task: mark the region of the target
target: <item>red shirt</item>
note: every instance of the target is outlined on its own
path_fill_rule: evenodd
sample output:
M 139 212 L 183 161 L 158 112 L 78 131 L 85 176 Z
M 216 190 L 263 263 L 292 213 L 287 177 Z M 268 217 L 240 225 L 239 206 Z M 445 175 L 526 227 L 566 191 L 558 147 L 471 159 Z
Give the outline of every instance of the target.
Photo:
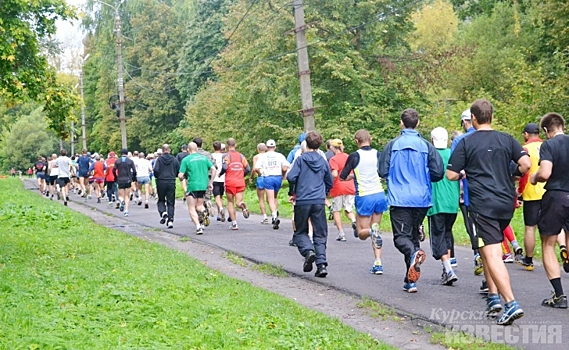
M 225 176 L 225 183 L 226 187 L 236 188 L 245 187 L 244 174 L 245 170 L 248 165 L 246 158 L 240 153 L 234 150 L 231 150 L 224 156 L 223 160 L 226 169 Z
M 116 158 L 108 158 L 105 162 L 105 164 L 107 167 L 106 171 L 105 180 L 109 182 L 113 182 L 115 181 L 115 177 L 113 173 L 113 169 L 116 161 Z
M 338 176 L 334 179 L 334 183 L 332 188 L 330 192 L 330 197 L 335 197 L 343 195 L 355 195 L 355 186 L 353 181 L 340 181 L 339 175 L 344 167 L 346 163 L 348 158 L 348 154 L 341 152 L 331 158 L 329 161 L 331 171 L 336 170 L 338 171 Z
M 104 165 L 102 161 L 96 161 L 93 166 L 93 177 L 96 178 L 101 178 L 101 179 L 105 177 L 104 170 Z

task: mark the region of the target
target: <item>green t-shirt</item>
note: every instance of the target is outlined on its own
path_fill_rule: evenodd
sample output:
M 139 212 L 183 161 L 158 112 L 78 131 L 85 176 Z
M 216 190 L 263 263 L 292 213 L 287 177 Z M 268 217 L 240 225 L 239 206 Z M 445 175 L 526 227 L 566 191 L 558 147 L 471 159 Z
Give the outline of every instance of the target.
M 185 174 L 188 180 L 187 192 L 195 191 L 206 191 L 209 183 L 209 170 L 213 165 L 211 161 L 206 157 L 198 153 L 192 153 L 183 159 L 180 166 L 180 173 Z
M 433 206 L 428 211 L 427 216 L 443 213 L 454 214 L 458 212 L 460 191 L 460 186 L 459 181 L 450 181 L 445 176 L 441 181 L 432 183 L 432 198 Z M 451 153 L 450 149 L 437 149 L 443 160 L 444 165 L 444 169 L 446 169 Z

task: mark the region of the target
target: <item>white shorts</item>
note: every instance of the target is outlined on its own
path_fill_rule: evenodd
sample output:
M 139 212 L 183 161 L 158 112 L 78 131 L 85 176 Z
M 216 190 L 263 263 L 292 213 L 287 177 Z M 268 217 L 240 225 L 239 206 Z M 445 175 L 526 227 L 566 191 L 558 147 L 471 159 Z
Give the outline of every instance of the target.
M 332 200 L 332 211 L 335 212 L 339 212 L 343 209 L 347 212 L 352 212 L 354 207 L 355 195 L 340 195 L 342 196 L 333 197 Z

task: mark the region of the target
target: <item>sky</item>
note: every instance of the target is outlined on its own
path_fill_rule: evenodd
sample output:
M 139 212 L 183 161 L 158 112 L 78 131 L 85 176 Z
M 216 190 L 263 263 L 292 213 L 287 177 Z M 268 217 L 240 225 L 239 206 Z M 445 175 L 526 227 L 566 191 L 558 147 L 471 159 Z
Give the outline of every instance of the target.
M 72 22 L 68 21 L 57 21 L 57 30 L 56 37 L 62 44 L 63 54 L 61 67 L 63 71 L 70 72 L 79 74 L 77 72 L 72 72 L 71 65 L 72 58 L 78 55 L 82 56 L 83 50 L 82 39 L 84 35 L 81 30 L 80 25 L 80 20 L 76 20 Z M 82 7 L 86 0 L 65 0 L 69 4 L 78 7 Z

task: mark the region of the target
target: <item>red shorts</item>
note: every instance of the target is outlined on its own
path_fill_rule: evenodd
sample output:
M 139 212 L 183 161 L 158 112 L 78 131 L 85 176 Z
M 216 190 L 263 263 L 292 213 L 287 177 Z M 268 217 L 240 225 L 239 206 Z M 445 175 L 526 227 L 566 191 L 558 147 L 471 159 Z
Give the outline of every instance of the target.
M 225 192 L 228 194 L 235 196 L 237 193 L 244 192 L 245 188 L 245 186 L 241 186 L 235 187 L 229 186 L 226 184 L 225 188 Z
M 105 182 L 104 178 L 94 178 L 94 182 L 98 184 L 103 184 Z

